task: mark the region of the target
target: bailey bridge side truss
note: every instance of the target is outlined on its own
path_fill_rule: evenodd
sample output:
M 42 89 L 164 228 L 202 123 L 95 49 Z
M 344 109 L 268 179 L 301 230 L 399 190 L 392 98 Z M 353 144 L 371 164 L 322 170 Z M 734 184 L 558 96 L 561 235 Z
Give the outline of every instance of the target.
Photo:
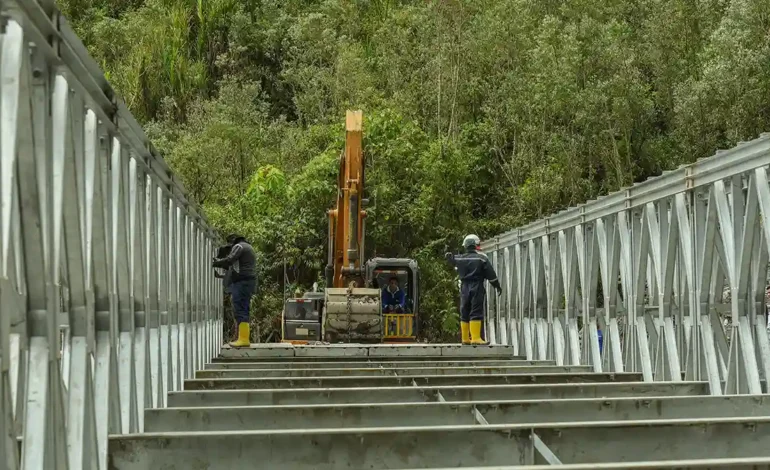
M 107 435 L 142 431 L 145 407 L 163 407 L 168 391 L 180 390 L 184 381 L 219 351 L 221 343 L 221 294 L 209 265 L 216 236 L 126 108 L 51 1 L 0 2 L 0 225 L 0 468 L 107 468 Z
M 488 293 L 488 329 L 493 343 L 513 345 L 514 350 L 530 359 L 553 359 L 558 364 L 591 364 L 596 371 L 641 372 L 646 381 L 708 380 L 712 394 L 762 393 L 761 382 L 770 376 L 770 345 L 768 341 L 765 298 L 770 237 L 770 189 L 767 172 L 770 161 L 770 134 L 757 139 L 612 194 L 559 213 L 484 242 L 483 247 L 495 265 L 504 287 L 501 298 Z M 604 338 L 600 352 L 598 329 Z

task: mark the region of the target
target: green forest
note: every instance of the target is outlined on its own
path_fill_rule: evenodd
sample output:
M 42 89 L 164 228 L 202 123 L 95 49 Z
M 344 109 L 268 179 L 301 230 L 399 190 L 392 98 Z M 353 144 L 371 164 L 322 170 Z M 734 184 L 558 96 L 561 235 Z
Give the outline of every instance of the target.
M 413 257 L 420 263 L 424 332 L 429 340 L 455 340 L 459 323 L 454 275 L 442 258 L 446 246 L 457 250 L 465 233 L 476 233 L 484 238 L 661 173 L 770 130 L 770 0 L 59 0 L 61 9 L 167 161 L 220 233 L 242 231 L 261 253 L 261 286 L 252 315 L 265 339 L 277 330 L 283 296 L 322 280 L 327 234 L 326 210 L 334 204 L 337 160 L 343 147 L 345 109 L 363 109 L 367 185 L 370 201 L 366 246 L 371 255 Z

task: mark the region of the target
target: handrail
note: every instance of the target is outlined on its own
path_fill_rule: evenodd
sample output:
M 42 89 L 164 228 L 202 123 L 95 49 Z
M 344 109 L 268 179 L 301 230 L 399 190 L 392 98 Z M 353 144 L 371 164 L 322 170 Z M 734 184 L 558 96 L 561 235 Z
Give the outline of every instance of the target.
M 488 250 L 514 243 L 520 243 L 603 217 L 627 209 L 641 207 L 653 201 L 669 197 L 696 188 L 709 185 L 734 175 L 770 165 L 770 133 L 764 133 L 757 139 L 747 142 L 742 142 L 732 149 L 718 151 L 715 155 L 680 167 L 626 188 L 556 213 L 482 242 L 482 249 Z
M 164 185 L 164 190 L 173 194 L 175 199 L 193 215 L 208 224 L 207 219 L 195 202 L 191 200 L 181 181 L 174 176 L 167 164 L 154 147 L 135 118 L 104 76 L 102 71 L 70 26 L 65 17 L 56 10 L 52 18 L 48 16 L 38 1 L 14 1 L 5 7 L 6 15 L 14 11 L 23 16 L 25 34 L 49 63 L 53 67 L 63 67 L 66 71 L 68 82 L 73 89 L 87 98 L 89 108 L 96 113 L 98 118 L 108 131 L 120 135 L 139 157 L 137 161 L 146 171 L 155 174 Z

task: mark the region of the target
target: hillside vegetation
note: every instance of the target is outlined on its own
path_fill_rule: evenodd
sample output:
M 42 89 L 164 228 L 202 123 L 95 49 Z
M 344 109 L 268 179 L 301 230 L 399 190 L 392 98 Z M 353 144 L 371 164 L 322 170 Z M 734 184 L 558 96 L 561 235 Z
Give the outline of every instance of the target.
M 453 339 L 457 333 L 456 287 L 442 257 L 446 245 L 456 249 L 466 232 L 489 236 L 705 156 L 770 129 L 770 0 L 196 0 L 59 0 L 63 11 L 147 132 L 215 226 L 223 232 L 242 231 L 262 251 L 262 287 L 255 311 L 264 338 L 275 330 L 284 292 L 321 280 L 326 248 L 326 212 L 336 196 L 336 161 L 343 146 L 344 111 L 350 107 L 364 110 L 368 189 L 372 200 L 366 242 L 371 255 L 415 257 L 422 267 L 423 310 L 430 340 Z

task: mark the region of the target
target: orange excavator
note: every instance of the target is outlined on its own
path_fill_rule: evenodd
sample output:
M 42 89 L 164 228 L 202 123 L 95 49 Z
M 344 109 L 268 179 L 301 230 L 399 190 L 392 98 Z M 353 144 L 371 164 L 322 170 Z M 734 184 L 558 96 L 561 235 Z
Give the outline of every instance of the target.
M 337 206 L 328 212 L 329 225 L 328 242 L 328 261 L 325 272 L 327 288 L 322 292 L 308 292 L 301 299 L 288 299 L 283 307 L 283 342 L 300 343 L 324 342 L 333 343 L 370 343 L 415 341 L 418 334 L 419 267 L 414 260 L 398 258 L 373 258 L 364 262 L 365 234 L 368 199 L 364 198 L 365 168 L 363 150 L 363 117 L 361 111 L 347 111 L 346 116 L 346 142 L 339 163 Z M 382 299 L 386 293 L 389 288 L 389 299 L 395 295 L 399 300 L 396 305 L 383 305 Z

